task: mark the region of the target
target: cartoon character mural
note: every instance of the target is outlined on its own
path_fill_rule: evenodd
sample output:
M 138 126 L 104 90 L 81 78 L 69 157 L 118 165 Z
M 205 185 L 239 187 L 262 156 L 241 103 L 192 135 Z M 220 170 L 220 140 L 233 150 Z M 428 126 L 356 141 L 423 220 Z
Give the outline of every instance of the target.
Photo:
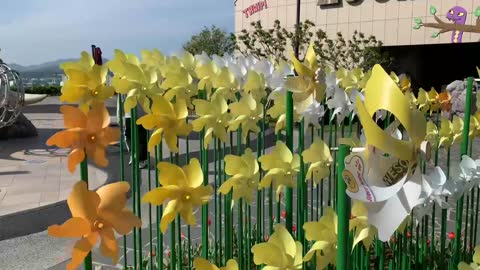
M 475 25 L 466 25 L 468 13 L 466 9 L 460 6 L 455 6 L 449 9 L 446 14 L 446 18 L 452 23 L 445 22 L 436 15 L 437 10 L 434 6 L 430 6 L 430 14 L 433 15 L 436 22 L 434 23 L 428 23 L 424 22 L 419 18 L 414 19 L 415 24 L 413 28 L 415 29 L 419 29 L 423 27 L 439 29 L 439 31 L 432 34 L 432 37 L 435 38 L 442 34 L 447 32 L 451 32 L 451 43 L 461 43 L 462 41 L 463 35 L 465 32 L 478 33 L 480 34 L 480 6 L 475 11 L 473 15 L 477 17 Z

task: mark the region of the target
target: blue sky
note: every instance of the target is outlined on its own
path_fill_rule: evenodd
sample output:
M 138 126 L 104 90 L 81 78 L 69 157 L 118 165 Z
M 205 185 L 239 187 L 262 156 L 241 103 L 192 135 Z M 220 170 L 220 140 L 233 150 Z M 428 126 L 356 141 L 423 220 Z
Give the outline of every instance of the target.
M 90 45 L 94 44 L 102 48 L 103 56 L 108 58 L 113 55 L 113 50 L 118 48 L 125 51 L 138 54 L 141 49 L 150 49 L 157 48 L 166 53 L 174 53 L 181 49 L 181 45 L 192 35 L 202 30 L 204 26 L 215 25 L 230 32 L 234 30 L 234 0 L 77 0 L 2 0 L 0 6 L 2 12 L 0 18 L 0 56 L 5 62 L 25 65 L 36 64 L 66 58 L 77 58 L 82 50 L 90 51 Z

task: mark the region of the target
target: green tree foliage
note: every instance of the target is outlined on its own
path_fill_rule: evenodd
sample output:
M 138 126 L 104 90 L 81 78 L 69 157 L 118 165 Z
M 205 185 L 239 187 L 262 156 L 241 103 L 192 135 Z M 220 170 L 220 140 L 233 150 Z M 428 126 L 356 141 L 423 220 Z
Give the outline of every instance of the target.
M 225 54 L 229 54 L 233 53 L 235 46 L 235 37 L 233 34 L 229 34 L 223 30 L 215 26 L 210 27 L 212 28 L 206 28 L 199 33 L 192 36 L 188 42 L 183 45 L 184 50 L 188 51 L 192 54 L 200 54 L 204 52 L 209 55 L 215 54 L 221 56 Z
M 288 53 L 298 46 L 301 54 L 305 52 L 311 42 L 313 41 L 316 53 L 323 68 L 329 67 L 335 69 L 343 68 L 350 69 L 359 67 L 365 70 L 370 69 L 376 63 L 380 64 L 386 68 L 390 65 L 393 60 L 388 54 L 382 50 L 382 42 L 377 40 L 374 36 L 367 37 L 362 33 L 355 31 L 352 37 L 347 41 L 341 33 L 337 33 L 335 40 L 328 37 L 325 31 L 320 28 L 314 33 L 315 24 L 308 20 L 304 21 L 294 27 L 294 31 L 290 31 L 281 26 L 280 21 L 276 20 L 272 29 L 264 29 L 260 21 L 252 22 L 253 32 L 243 29 L 237 37 L 237 43 L 235 48 L 241 53 L 245 55 L 253 55 L 258 58 L 266 58 L 271 57 L 277 60 L 287 60 L 289 57 Z
M 25 91 L 26 93 L 37 94 L 46 94 L 50 96 L 60 96 L 61 94 L 61 86 L 57 86 L 41 85 L 35 85 L 30 88 L 26 88 Z

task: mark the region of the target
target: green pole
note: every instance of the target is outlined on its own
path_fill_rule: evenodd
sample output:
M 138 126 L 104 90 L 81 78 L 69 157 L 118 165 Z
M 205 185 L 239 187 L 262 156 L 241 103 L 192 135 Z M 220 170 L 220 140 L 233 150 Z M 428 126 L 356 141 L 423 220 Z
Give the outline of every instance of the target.
M 302 243 L 303 249 L 303 254 L 307 253 L 306 252 L 306 245 L 305 238 L 304 234 L 303 225 L 306 219 L 306 214 L 308 213 L 308 209 L 306 209 L 308 201 L 306 197 L 307 194 L 306 189 L 307 189 L 305 179 L 305 174 L 303 158 L 300 154 L 300 170 L 297 179 L 297 228 L 299 228 L 297 231 L 298 242 Z M 301 154 L 304 149 L 304 120 L 302 120 L 299 127 L 299 147 L 298 152 Z
M 469 77 L 467 80 L 466 99 L 464 114 L 464 123 L 462 136 L 461 155 L 466 155 L 468 150 L 469 128 L 471 109 L 471 101 L 473 81 L 473 77 Z M 461 232 L 462 226 L 463 205 L 464 203 L 464 198 L 463 194 L 457 202 L 456 213 L 455 235 L 454 250 L 454 264 L 456 268 L 458 264 L 460 259 Z
M 137 156 L 136 150 L 135 135 L 135 128 L 136 124 L 134 120 L 134 113 L 135 107 L 130 112 L 130 138 L 131 138 L 130 142 L 131 172 L 131 179 L 132 183 L 131 187 L 132 191 L 132 208 L 135 215 L 138 215 L 137 211 L 136 202 L 136 194 L 137 196 L 136 187 L 136 171 L 135 167 Z M 133 244 L 133 263 L 134 267 L 138 267 L 137 260 L 137 228 L 134 228 L 132 236 Z
M 337 257 L 337 269 L 342 270 L 347 270 L 347 262 L 349 259 L 348 241 L 349 235 L 350 201 L 350 200 L 346 193 L 346 184 L 343 179 L 343 172 L 345 168 L 344 159 L 349 153 L 349 147 L 345 145 L 340 145 L 337 157 L 338 169 L 339 173 L 337 175 L 337 200 L 338 230 Z
M 286 145 L 293 154 L 293 134 L 294 130 L 293 113 L 293 93 L 288 90 L 286 97 Z M 286 187 L 286 203 L 285 207 L 286 213 L 286 227 L 289 232 L 292 233 L 293 209 L 293 189 L 290 187 Z
M 120 178 L 122 181 L 126 181 L 125 176 L 124 152 L 125 147 L 124 134 L 124 111 L 123 106 L 122 95 L 118 93 L 117 98 L 117 106 L 119 109 L 119 119 L 118 119 L 120 131 L 121 131 L 120 146 Z M 123 260 L 124 266 L 125 268 L 128 264 L 127 253 L 126 241 L 126 237 L 125 235 L 121 238 L 123 238 Z
M 87 158 L 86 155 L 84 159 L 80 164 L 80 172 L 82 181 L 86 182 L 87 184 L 87 189 L 88 187 L 88 165 Z M 91 270 L 93 269 L 91 253 L 90 251 L 87 256 L 86 256 L 84 260 L 84 264 L 85 270 Z
M 208 260 L 209 241 L 208 226 L 208 211 L 210 205 L 206 204 L 202 206 L 201 214 L 202 216 L 202 226 L 201 224 L 202 230 L 202 257 Z M 203 143 L 203 139 L 205 134 L 205 130 L 203 130 L 200 135 L 201 138 L 200 143 L 201 154 L 202 158 L 201 159 L 202 163 L 203 177 L 204 177 L 203 182 L 204 185 L 208 185 L 208 174 L 209 170 L 208 167 L 208 154 L 209 148 L 204 148 Z M 202 99 L 207 99 L 207 94 L 205 90 L 201 92 Z
M 156 206 L 156 221 L 157 241 L 157 245 L 156 252 L 158 269 L 161 270 L 163 269 L 163 235 L 160 230 L 160 221 L 163 214 L 163 207 L 163 205 Z M 155 164 L 158 164 L 160 158 L 161 161 L 163 156 L 162 149 L 162 144 L 160 144 L 155 147 Z M 155 177 L 156 181 L 155 182 L 155 186 L 156 188 L 160 187 L 159 178 L 159 171 L 157 167 L 155 165 Z
M 150 253 L 149 257 L 150 261 L 150 266 L 153 267 L 153 237 L 152 216 L 152 208 L 151 204 L 148 205 L 149 227 L 149 249 Z M 152 189 L 151 176 L 150 152 L 147 152 L 147 159 L 148 179 L 148 188 L 149 192 Z M 147 129 L 146 136 L 147 136 L 146 141 L 148 142 L 150 133 Z
M 137 215 L 141 221 L 141 188 L 140 184 L 141 180 L 141 176 L 139 168 L 139 159 L 140 151 L 139 142 L 138 125 L 136 124 L 137 118 L 137 110 L 138 109 L 134 108 L 132 114 L 132 128 L 134 135 L 132 140 L 132 144 L 135 144 L 135 157 L 132 163 L 132 169 L 135 173 L 135 177 L 133 178 L 135 183 L 136 189 L 135 187 L 136 194 L 135 198 L 137 211 Z M 138 239 L 138 267 L 140 270 L 143 268 L 142 261 L 142 237 L 141 228 L 137 229 L 138 236 L 137 241 Z

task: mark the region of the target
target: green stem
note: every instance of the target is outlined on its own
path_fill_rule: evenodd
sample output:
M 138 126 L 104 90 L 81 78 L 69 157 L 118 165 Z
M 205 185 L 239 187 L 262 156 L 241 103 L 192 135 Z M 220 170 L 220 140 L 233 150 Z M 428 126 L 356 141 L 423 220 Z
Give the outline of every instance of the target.
M 150 262 L 150 266 L 153 267 L 153 239 L 152 215 L 152 207 L 150 203 L 148 206 L 149 226 L 149 249 L 150 253 L 149 256 Z M 151 177 L 151 171 L 150 152 L 147 152 L 147 159 L 148 179 L 148 189 L 150 192 L 152 188 Z M 146 141 L 148 142 L 150 133 L 148 130 L 146 136 L 147 136 Z
M 468 148 L 469 128 L 471 109 L 471 101 L 472 95 L 473 77 L 468 77 L 467 82 L 466 101 L 464 113 L 464 123 L 462 136 L 461 155 L 462 156 L 467 154 Z M 464 197 L 463 194 L 457 202 L 456 213 L 455 235 L 454 252 L 454 265 L 458 265 L 460 258 L 461 233 L 462 225 L 463 206 L 464 202 Z
M 80 174 L 81 180 L 87 183 L 87 189 L 88 187 L 88 164 L 86 155 L 84 159 L 80 164 Z M 84 264 L 85 270 L 91 270 L 93 269 L 91 253 L 90 251 L 87 256 L 86 256 L 84 260 Z
M 337 196 L 338 200 L 337 214 L 338 218 L 338 232 L 337 255 L 337 269 L 342 270 L 346 270 L 349 253 L 348 246 L 349 229 L 350 207 L 350 200 L 346 193 L 346 184 L 343 178 L 342 173 L 345 167 L 344 161 L 345 157 L 349 154 L 349 148 L 345 145 L 341 145 L 338 152 L 337 159 L 339 173 L 338 174 L 337 182 L 338 192 Z
M 135 173 L 134 182 L 136 194 L 135 198 L 136 202 L 137 211 L 137 215 L 141 221 L 141 185 L 140 187 L 141 180 L 141 176 L 139 168 L 139 161 L 140 149 L 139 142 L 138 125 L 136 124 L 137 118 L 137 110 L 135 107 L 132 112 L 132 127 L 134 134 L 134 136 L 132 140 L 132 144 L 135 144 L 135 157 L 132 163 L 133 168 L 132 169 Z M 139 270 L 143 269 L 142 260 L 142 237 L 141 228 L 137 228 L 138 239 L 138 260 Z
M 293 93 L 288 90 L 286 97 L 286 145 L 293 154 L 293 134 L 294 130 L 293 111 L 294 108 L 293 103 Z M 286 217 L 286 228 L 292 235 L 293 215 L 293 189 L 290 187 L 286 187 L 286 203 L 285 210 L 287 214 Z
M 132 207 L 134 214 L 138 216 L 136 204 L 137 200 L 136 199 L 137 194 L 136 189 L 137 188 L 136 181 L 136 171 L 135 166 L 137 157 L 136 146 L 135 140 L 136 140 L 135 134 L 136 134 L 135 130 L 136 124 L 134 118 L 135 112 L 134 114 L 135 108 L 131 110 L 130 126 L 130 130 L 131 138 L 130 142 L 131 160 L 131 172 L 132 186 L 131 184 L 132 192 Z M 137 260 L 137 229 L 134 227 L 132 236 L 133 238 L 133 263 L 134 267 L 138 267 Z M 141 260 L 141 258 L 138 259 Z
M 306 215 L 308 212 L 305 208 L 308 202 L 307 198 L 305 176 L 305 170 L 304 166 L 303 158 L 301 154 L 304 149 L 304 131 L 305 129 L 304 124 L 304 120 L 300 121 L 299 134 L 299 147 L 298 151 L 300 155 L 300 169 L 299 173 L 297 177 L 297 215 L 297 238 L 300 243 L 302 243 L 303 249 L 303 254 L 307 253 L 306 252 L 306 245 L 303 227 L 304 222 L 307 218 Z
M 163 270 L 163 234 L 161 233 L 160 226 L 160 221 L 163 214 L 163 205 L 158 205 L 160 206 L 156 206 L 156 220 L 157 242 L 156 254 L 157 258 L 157 263 L 159 270 Z M 160 158 L 161 161 L 163 156 L 162 153 L 162 144 L 160 144 L 155 147 L 155 164 L 158 164 Z M 160 188 L 159 177 L 159 172 L 158 168 L 155 168 L 155 178 L 156 188 Z
M 122 95 L 118 94 L 117 97 L 117 108 L 121 108 L 119 110 L 119 117 L 118 121 L 119 123 L 119 128 L 121 132 L 120 145 L 120 178 L 122 181 L 126 181 L 125 176 L 124 152 L 125 147 L 124 124 L 124 113 L 123 106 Z M 128 265 L 126 241 L 126 235 L 122 236 L 123 240 L 123 261 L 124 267 Z

